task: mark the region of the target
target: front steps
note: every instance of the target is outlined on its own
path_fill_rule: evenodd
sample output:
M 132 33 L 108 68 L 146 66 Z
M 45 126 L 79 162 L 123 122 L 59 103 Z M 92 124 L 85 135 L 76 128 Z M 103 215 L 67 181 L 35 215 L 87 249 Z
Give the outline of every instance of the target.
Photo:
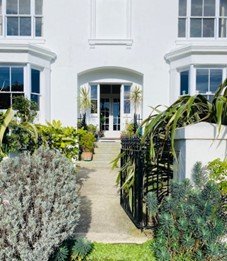
M 121 146 L 120 141 L 100 141 L 96 143 L 95 152 L 93 156 L 93 160 L 88 162 L 81 162 L 79 165 L 83 164 L 82 165 L 87 168 L 111 168 L 111 162 L 117 157 L 120 152 Z

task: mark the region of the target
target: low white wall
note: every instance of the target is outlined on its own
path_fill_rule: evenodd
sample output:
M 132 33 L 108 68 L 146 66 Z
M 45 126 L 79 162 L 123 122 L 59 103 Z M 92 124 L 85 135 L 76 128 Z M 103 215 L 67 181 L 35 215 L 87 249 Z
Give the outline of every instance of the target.
M 202 162 L 203 165 L 205 165 L 209 162 L 217 158 L 223 159 L 227 157 L 227 126 L 222 126 L 220 134 L 218 131 L 217 125 L 213 124 L 205 123 L 197 123 L 199 124 L 190 125 L 184 128 L 180 128 L 176 131 L 175 144 L 175 148 L 178 158 L 178 163 L 175 164 L 174 169 L 174 177 L 181 180 L 185 178 L 191 179 L 192 174 L 192 170 L 196 162 Z

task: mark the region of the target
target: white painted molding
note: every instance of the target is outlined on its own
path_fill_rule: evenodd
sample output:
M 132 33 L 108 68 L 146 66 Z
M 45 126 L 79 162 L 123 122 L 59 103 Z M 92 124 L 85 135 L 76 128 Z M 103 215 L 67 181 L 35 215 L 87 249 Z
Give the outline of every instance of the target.
M 90 23 L 90 38 L 88 41 L 88 42 L 91 47 L 97 45 L 121 45 L 132 46 L 133 42 L 132 37 L 132 0 L 127 0 L 127 11 L 126 15 L 127 19 L 127 31 L 125 37 L 126 39 L 101 39 L 97 38 L 96 31 L 97 31 L 96 24 L 96 7 L 97 3 L 95 2 L 98 0 L 90 0 L 90 16 L 91 14 Z
M 202 45 L 192 44 L 182 47 L 176 49 L 172 51 L 165 55 L 165 59 L 167 63 L 170 63 L 179 59 L 189 56 L 193 54 L 209 55 L 216 54 L 222 55 L 225 54 L 226 56 L 227 52 L 227 46 L 225 42 L 225 45 L 220 45 L 216 44 L 214 45 L 204 44 Z
M 12 43 L 13 44 L 0 43 L 0 53 L 27 53 L 35 56 L 41 58 L 50 62 L 54 62 L 56 60 L 57 56 L 55 53 L 46 48 L 41 47 L 30 44 L 26 44 Z
M 89 43 L 91 46 L 100 45 L 121 45 L 132 46 L 133 42 L 133 40 L 131 39 L 89 39 Z

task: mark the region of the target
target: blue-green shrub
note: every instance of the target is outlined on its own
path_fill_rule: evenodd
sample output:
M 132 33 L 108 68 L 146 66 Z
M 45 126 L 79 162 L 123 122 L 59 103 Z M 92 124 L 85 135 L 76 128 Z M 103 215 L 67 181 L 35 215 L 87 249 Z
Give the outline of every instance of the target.
M 75 231 L 79 218 L 79 202 L 77 193 L 75 168 L 71 161 L 70 161 L 58 152 L 40 147 L 34 154 L 24 153 L 13 159 L 4 160 L 0 166 L 0 192 L 1 196 L 0 205 L 0 261 L 14 261 L 18 260 L 29 261 L 47 261 L 56 248 L 66 240 L 75 236 Z

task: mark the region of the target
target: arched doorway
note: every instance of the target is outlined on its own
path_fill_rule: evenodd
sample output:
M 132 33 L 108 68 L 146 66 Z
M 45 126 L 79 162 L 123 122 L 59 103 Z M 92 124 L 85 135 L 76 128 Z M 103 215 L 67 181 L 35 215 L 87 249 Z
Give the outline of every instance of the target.
M 125 128 L 127 123 L 132 122 L 134 113 L 133 106 L 130 101 L 130 92 L 134 85 L 143 88 L 143 75 L 136 71 L 125 68 L 113 67 L 101 67 L 103 68 L 98 68 L 87 70 L 78 74 L 78 94 L 81 87 L 85 87 L 89 90 L 92 107 L 87 113 L 87 122 L 96 126 L 99 130 L 103 131 L 105 138 L 119 138 L 121 133 Z M 142 117 L 142 104 L 137 113 Z M 78 106 L 78 110 L 80 113 L 80 109 Z

